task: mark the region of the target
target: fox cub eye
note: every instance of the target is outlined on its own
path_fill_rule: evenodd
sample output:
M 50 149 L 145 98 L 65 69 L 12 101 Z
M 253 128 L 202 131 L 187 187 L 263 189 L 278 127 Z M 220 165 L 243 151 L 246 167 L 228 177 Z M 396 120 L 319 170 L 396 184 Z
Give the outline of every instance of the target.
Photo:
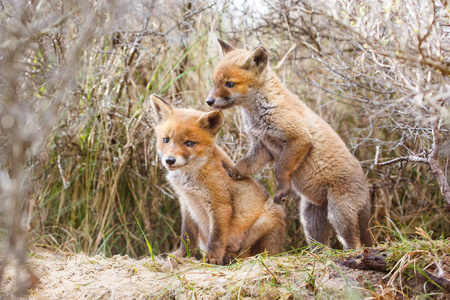
M 195 142 L 191 141 L 187 141 L 183 144 L 185 144 L 185 146 L 189 147 L 193 147 L 195 144 Z
M 166 137 L 167 138 L 163 138 L 163 142 L 165 143 L 169 143 L 170 139 Z
M 231 82 L 226 82 L 225 86 L 229 88 L 233 88 L 235 85 L 235 83 Z

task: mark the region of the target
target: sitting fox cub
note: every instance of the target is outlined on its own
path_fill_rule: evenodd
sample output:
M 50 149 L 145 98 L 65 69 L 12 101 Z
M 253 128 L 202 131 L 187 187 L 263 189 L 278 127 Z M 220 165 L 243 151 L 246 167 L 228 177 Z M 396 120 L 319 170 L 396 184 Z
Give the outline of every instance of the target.
M 264 47 L 258 47 L 251 51 L 237 49 L 219 40 L 225 55 L 221 62 L 216 66 L 213 77 L 214 85 L 206 101 L 212 108 L 223 109 L 241 105 L 244 127 L 251 140 L 251 148 L 245 157 L 230 169 L 224 164 L 230 176 L 235 179 L 245 179 L 260 171 L 265 164 L 274 160 L 275 176 L 278 184 L 274 199 L 274 203 L 281 203 L 290 193 L 292 187 L 301 197 L 300 211 L 302 224 L 309 243 L 316 242 L 329 245 L 332 226 L 345 249 L 357 247 L 362 244 L 372 245 L 368 226 L 371 213 L 367 187 L 362 169 L 356 158 L 351 154 L 342 140 L 325 121 L 310 109 L 295 95 L 285 88 L 268 64 L 268 55 Z
M 215 137 L 221 127 L 224 115 L 219 111 L 205 113 L 191 109 L 176 109 L 157 96 L 151 95 L 151 102 L 156 121 L 157 149 L 163 164 L 169 170 L 167 178 L 179 196 L 182 218 L 182 238 L 189 243 L 190 248 L 198 247 L 205 252 L 206 262 L 220 264 L 244 251 L 240 257 L 250 256 L 266 251 L 272 255 L 282 252 L 285 232 L 284 212 L 280 206 L 273 203 L 255 180 L 251 178 L 241 181 L 233 181 L 222 167 L 222 160 L 231 165 L 231 160 L 222 149 L 215 144 Z M 181 242 L 180 247 L 174 254 L 178 256 L 186 256 L 185 244 Z

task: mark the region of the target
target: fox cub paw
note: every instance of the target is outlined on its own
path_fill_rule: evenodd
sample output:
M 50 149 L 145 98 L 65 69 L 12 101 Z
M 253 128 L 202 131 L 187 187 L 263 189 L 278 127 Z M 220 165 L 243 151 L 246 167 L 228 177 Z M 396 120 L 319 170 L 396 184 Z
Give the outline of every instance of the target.
M 277 191 L 274 196 L 274 203 L 278 204 L 282 204 L 283 203 L 289 198 L 290 194 L 290 189 L 286 190 L 277 190 Z
M 223 161 L 222 160 L 222 165 L 225 170 L 228 174 L 230 178 L 231 178 L 234 180 L 243 180 L 247 178 L 247 177 L 240 174 L 235 167 L 230 166 L 230 165 Z
M 207 255 L 205 258 L 205 262 L 211 264 L 220 265 L 224 265 L 224 261 L 223 257 L 219 257 L 211 255 Z
M 240 255 L 237 253 L 231 252 L 227 252 L 223 258 L 223 261 L 224 265 L 230 265 L 236 262 L 236 258 Z
M 177 249 L 177 250 L 171 253 L 170 255 L 176 258 L 180 259 L 186 257 L 187 253 L 186 254 L 186 250 L 182 249 Z

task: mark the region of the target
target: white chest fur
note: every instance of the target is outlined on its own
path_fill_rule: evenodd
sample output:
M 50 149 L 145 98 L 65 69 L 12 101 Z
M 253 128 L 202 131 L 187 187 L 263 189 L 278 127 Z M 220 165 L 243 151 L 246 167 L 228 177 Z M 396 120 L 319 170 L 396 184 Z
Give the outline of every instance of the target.
M 198 177 L 198 172 L 188 172 L 181 170 L 174 171 L 169 171 L 167 178 L 168 180 L 176 191 L 179 197 L 179 201 L 187 208 L 190 215 L 193 220 L 198 226 L 204 238 L 208 236 L 210 226 L 209 223 L 209 205 L 211 196 L 210 192 L 205 185 L 201 183 Z
M 281 151 L 281 147 L 286 140 L 285 136 L 279 125 L 276 124 L 273 119 L 273 115 L 277 108 L 274 104 L 270 103 L 261 95 L 255 94 L 251 100 L 255 104 L 251 107 L 243 107 L 242 114 L 244 124 L 244 128 L 247 133 L 252 139 L 254 141 L 261 141 L 276 159 Z
M 242 113 L 244 124 L 245 129 L 249 135 L 256 137 L 257 136 L 268 136 L 280 138 L 282 134 L 278 127 L 273 123 L 271 119 L 273 115 L 277 108 L 273 103 L 268 102 L 264 95 L 258 91 L 254 91 L 248 95 L 248 103 L 252 103 L 247 107 L 243 107 Z

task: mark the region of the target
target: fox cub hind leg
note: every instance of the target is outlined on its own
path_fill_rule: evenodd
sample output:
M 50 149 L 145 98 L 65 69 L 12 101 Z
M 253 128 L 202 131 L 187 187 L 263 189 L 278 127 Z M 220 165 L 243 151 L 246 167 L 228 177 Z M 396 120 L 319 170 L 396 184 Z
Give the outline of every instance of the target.
M 302 196 L 300 202 L 300 218 L 306 237 L 308 244 L 318 243 L 330 247 L 330 240 L 332 232 L 332 227 L 328 220 L 328 209 L 327 205 L 318 206 L 309 201 L 306 197 Z M 318 246 L 311 246 L 311 250 L 316 250 Z
M 269 210 L 270 214 L 259 218 L 247 231 L 245 237 L 240 246 L 240 251 L 244 257 L 251 255 L 255 255 L 262 252 L 266 252 L 270 255 L 278 254 L 283 251 L 284 247 L 285 225 L 283 218 L 284 213 L 281 207 L 277 205 L 276 206 L 272 204 L 272 206 Z
M 371 210 L 366 208 L 360 211 L 358 216 L 359 218 L 359 226 L 361 243 L 366 246 L 370 248 L 373 244 L 372 237 L 370 231 L 370 226 L 371 214 Z M 369 198 L 367 202 L 367 207 L 369 207 L 370 208 L 371 204 Z
M 368 226 L 371 212 L 367 207 L 362 205 L 358 207 L 355 203 L 358 203 L 357 196 L 349 197 L 341 196 L 341 199 L 334 198 L 330 198 L 328 202 L 328 219 L 334 228 L 338 237 L 338 238 L 343 245 L 345 250 L 350 249 L 354 249 L 361 246 L 364 244 L 369 247 L 371 243 Z M 362 230 L 365 228 L 362 235 L 361 236 Z
M 250 255 L 254 255 L 265 252 L 269 255 L 273 255 L 281 253 L 284 251 L 284 245 L 285 225 L 281 223 L 274 227 L 257 241 L 250 249 Z
M 261 231 L 255 232 L 263 227 L 253 228 L 254 232 L 248 234 L 246 238 L 242 243 L 241 247 L 239 251 L 229 251 L 233 249 L 228 249 L 227 253 L 224 259 L 225 264 L 229 264 L 233 262 L 237 257 L 243 258 L 256 255 L 262 253 L 266 253 L 269 255 L 275 255 L 283 252 L 284 250 L 285 222 L 283 221 L 276 224 L 277 225 L 272 225 L 269 230 L 264 232 L 264 234 L 260 235 Z M 256 240 L 253 239 L 258 236 L 261 236 Z
M 343 245 L 345 249 L 352 249 L 356 248 L 362 244 L 366 246 L 371 246 L 372 242 L 368 228 L 371 214 L 369 209 L 363 208 L 358 212 L 354 212 L 352 208 L 349 208 L 346 202 L 341 201 L 329 200 L 327 205 L 319 206 L 312 203 L 303 196 L 300 205 L 300 218 L 308 243 L 318 243 L 329 247 L 333 227 L 335 230 L 338 238 Z M 312 246 L 310 250 L 318 250 L 318 246 Z

